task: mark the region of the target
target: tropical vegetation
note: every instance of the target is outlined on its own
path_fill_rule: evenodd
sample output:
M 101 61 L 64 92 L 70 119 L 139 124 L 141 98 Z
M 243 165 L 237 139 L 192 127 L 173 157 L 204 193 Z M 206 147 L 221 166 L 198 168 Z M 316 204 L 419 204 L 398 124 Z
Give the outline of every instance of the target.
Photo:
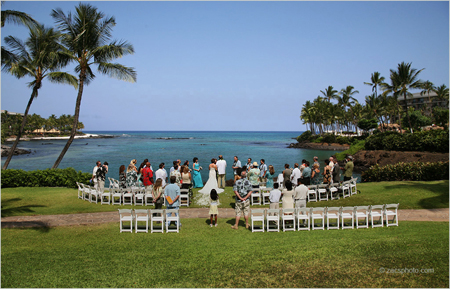
M 422 181 L 443 180 L 449 178 L 449 161 L 445 162 L 434 162 L 436 163 L 428 162 L 417 162 L 389 164 L 384 166 L 376 165 L 372 166 L 367 170 L 362 172 L 362 181 L 367 182 L 392 181 L 403 181 L 407 180 L 414 181 Z

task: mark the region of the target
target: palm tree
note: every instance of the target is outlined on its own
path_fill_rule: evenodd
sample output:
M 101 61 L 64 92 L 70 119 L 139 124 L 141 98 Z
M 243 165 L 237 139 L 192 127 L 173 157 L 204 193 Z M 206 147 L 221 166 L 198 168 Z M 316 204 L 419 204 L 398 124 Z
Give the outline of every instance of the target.
M 326 91 L 320 91 L 326 99 L 327 99 L 329 103 L 331 99 L 337 99 L 338 97 L 338 91 L 336 90 L 334 90 L 333 86 L 329 86 L 324 90 Z
M 447 88 L 445 84 L 444 84 L 440 86 L 435 88 L 433 91 L 437 94 L 437 98 L 441 100 L 447 100 L 447 108 L 449 104 L 449 88 Z
M 425 95 L 423 94 L 428 94 L 429 105 L 428 109 L 431 117 L 432 109 L 432 101 L 430 96 L 430 92 L 433 92 L 435 89 L 435 87 L 433 83 L 427 80 L 428 81 L 423 82 L 422 86 L 422 90 L 420 93 L 421 96 Z
M 355 94 L 360 92 L 356 90 L 355 91 L 353 86 L 349 85 L 344 89 L 340 89 L 342 90 L 338 93 L 341 95 L 338 99 L 338 104 L 342 107 L 345 112 L 347 112 L 347 106 L 351 110 L 351 106 L 358 101 L 352 96 Z M 346 122 L 347 122 L 347 128 L 349 131 L 349 125 L 348 123 L 351 122 L 352 117 L 351 116 L 351 112 L 350 113 L 350 118 L 347 118 Z
M 114 41 L 110 43 L 106 43 L 111 39 L 111 32 L 116 23 L 114 17 L 106 17 L 94 7 L 88 4 L 80 3 L 76 8 L 76 13 L 73 18 L 71 12 L 67 15 L 60 9 L 53 10 L 51 14 L 58 26 L 64 34 L 63 42 L 67 50 L 67 53 L 77 65 L 75 70 L 79 75 L 78 93 L 76 103 L 73 124 L 70 137 L 58 158 L 52 168 L 57 168 L 74 139 L 78 125 L 81 102 L 84 86 L 89 84 L 95 77 L 92 68 L 93 64 L 98 65 L 98 71 L 103 74 L 123 80 L 131 82 L 136 82 L 136 73 L 133 68 L 126 67 L 117 63 L 111 63 L 110 61 L 121 57 L 128 54 L 133 54 L 134 50 L 132 45 L 125 42 Z
M 413 95 L 408 91 L 411 89 L 418 89 L 422 87 L 422 81 L 418 77 L 419 74 L 423 69 L 418 70 L 410 67 L 412 63 L 407 63 L 403 62 L 398 64 L 397 71 L 390 69 L 390 76 L 392 84 L 397 88 L 397 92 L 399 95 L 403 95 L 406 107 L 406 113 L 409 126 L 411 134 L 413 132 L 408 109 L 407 96 Z
M 34 80 L 27 85 L 32 89 L 31 97 L 28 102 L 23 118 L 21 127 L 15 141 L 3 166 L 2 169 L 6 169 L 8 166 L 19 141 L 27 120 L 27 116 L 33 100 L 38 96 L 38 90 L 41 88 L 43 79 L 47 77 L 48 80 L 55 83 L 64 83 L 69 84 L 77 88 L 77 79 L 73 76 L 67 73 L 57 71 L 68 63 L 67 59 L 61 53 L 60 34 L 51 28 L 46 28 L 42 25 L 39 25 L 34 28 L 30 28 L 29 37 L 25 43 L 11 36 L 5 37 L 5 42 L 13 51 L 18 61 L 14 62 L 6 62 L 2 69 L 7 71 L 18 78 L 29 76 Z
M 372 92 L 375 92 L 375 96 L 378 96 L 377 89 L 377 87 L 381 85 L 384 82 L 385 78 L 381 76 L 379 72 L 373 72 L 371 76 L 371 81 L 370 83 L 366 82 L 364 82 L 364 84 L 372 86 Z

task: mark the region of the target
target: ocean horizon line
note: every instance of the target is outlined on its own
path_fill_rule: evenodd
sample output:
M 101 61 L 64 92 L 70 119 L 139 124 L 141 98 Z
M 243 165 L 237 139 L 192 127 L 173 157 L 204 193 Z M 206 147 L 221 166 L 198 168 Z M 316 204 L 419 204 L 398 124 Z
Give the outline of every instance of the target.
M 84 133 L 103 132 L 179 132 L 183 133 L 188 132 L 203 132 L 207 133 L 216 132 L 247 132 L 254 133 L 252 132 L 259 133 L 266 133 L 264 132 L 271 133 L 301 133 L 305 131 L 246 131 L 234 130 L 236 131 L 228 130 L 219 130 L 215 131 L 203 130 L 195 131 L 197 130 L 85 130 Z

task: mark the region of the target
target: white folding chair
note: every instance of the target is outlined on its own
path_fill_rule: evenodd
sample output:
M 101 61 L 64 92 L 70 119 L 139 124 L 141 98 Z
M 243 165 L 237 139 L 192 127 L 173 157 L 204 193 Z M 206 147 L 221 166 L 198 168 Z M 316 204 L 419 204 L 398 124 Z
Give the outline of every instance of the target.
M 78 189 L 78 197 L 79 199 L 83 199 L 83 193 L 84 191 L 82 186 L 81 183 L 77 182 L 76 182 Z
M 151 233 L 155 232 L 159 232 L 164 233 L 164 218 L 165 214 L 163 209 L 151 209 L 150 212 L 150 220 L 151 226 L 150 224 L 151 229 Z M 154 222 L 158 222 L 156 223 L 160 224 L 160 229 L 159 226 L 155 226 Z
M 383 221 L 384 205 L 373 205 L 371 206 L 370 207 L 369 214 L 371 222 L 372 228 L 377 227 L 383 227 Z M 378 224 L 374 224 L 374 218 L 378 218 L 378 220 L 375 220 L 376 221 L 378 221 Z
M 179 215 L 179 210 L 177 209 L 166 209 L 166 231 L 167 233 L 171 232 L 175 232 L 179 233 L 180 222 Z M 176 229 L 170 228 L 169 224 L 173 221 L 176 223 Z
M 132 190 L 133 195 L 134 203 L 136 206 L 139 205 L 143 206 L 144 204 L 144 200 L 145 188 L 143 187 L 136 187 L 132 188 Z
M 91 202 L 90 201 L 90 187 L 87 185 L 80 183 L 81 187 L 82 185 L 83 191 L 83 200 Z
M 267 212 L 266 216 L 267 224 L 267 232 L 279 232 L 280 226 L 280 210 L 278 209 L 268 209 Z
M 340 207 L 327 207 L 326 211 L 327 225 L 327 230 L 332 229 L 339 229 L 340 213 Z M 336 226 L 330 226 L 330 220 L 334 220 L 332 219 L 336 219 Z
M 270 197 L 270 188 L 265 188 L 261 190 L 261 193 L 263 205 L 270 204 L 269 195 Z
M 320 184 L 319 186 L 318 184 L 317 190 L 319 201 L 323 201 L 324 200 L 328 201 L 328 194 L 327 190 L 328 186 L 327 184 Z
M 397 213 L 399 205 L 398 203 L 396 204 L 386 204 L 385 207 L 384 211 L 384 215 L 386 222 L 386 226 L 398 226 L 398 218 Z M 389 223 L 389 216 L 393 216 L 392 223 Z
M 119 209 L 120 225 L 120 233 L 123 232 L 132 232 L 133 224 L 133 213 L 131 209 Z M 124 226 L 124 222 L 129 222 L 130 224 L 130 225 L 129 229 L 125 228 Z
M 147 209 L 136 209 L 134 210 L 135 226 L 135 232 L 144 232 L 148 233 L 149 213 Z M 139 225 L 141 225 L 137 222 L 145 222 L 145 226 L 142 230 Z
M 122 201 L 122 190 L 121 188 L 117 188 L 113 187 L 112 189 L 112 193 L 111 197 L 112 205 L 121 205 Z
M 354 207 L 341 207 L 340 209 L 341 227 L 343 229 L 354 229 Z M 345 222 L 345 220 L 351 219 L 351 223 L 350 225 L 346 225 Z
M 181 206 L 185 206 L 189 207 L 189 189 L 180 189 L 180 208 Z
M 343 192 L 343 198 L 349 197 L 351 196 L 350 181 L 347 181 L 343 182 L 341 187 Z
M 107 192 L 105 191 L 104 190 L 101 194 L 100 192 L 101 205 L 106 204 L 108 204 L 108 206 L 111 202 L 111 197 L 112 193 L 111 193 L 112 191 L 111 190 Z
M 283 207 L 282 212 L 281 218 L 283 225 L 283 231 L 294 231 L 296 230 L 295 221 L 295 209 L 284 209 Z M 292 220 L 292 226 L 287 226 L 287 222 L 289 221 L 290 223 Z
M 309 185 L 308 188 L 308 202 L 313 202 L 311 201 L 317 202 L 317 185 Z
M 354 214 L 356 223 L 356 227 L 357 229 L 362 228 L 368 228 L 369 212 L 369 206 L 355 206 L 354 210 Z M 362 218 L 364 221 L 365 222 L 361 225 L 359 224 L 359 220 Z
M 95 202 L 97 205 L 98 201 L 98 200 L 101 194 L 99 190 L 98 192 L 97 189 L 93 187 L 88 186 L 89 190 L 90 190 L 89 192 L 89 196 L 90 200 L 89 198 L 90 203 L 94 202 L 94 196 L 95 198 Z
M 324 224 L 325 212 L 325 208 L 323 207 L 313 207 L 315 208 L 311 208 L 311 224 L 312 230 L 319 229 L 324 230 Z M 321 220 L 320 226 L 316 226 L 315 220 Z
M 144 199 L 145 201 L 145 206 L 149 205 L 149 204 L 153 206 L 154 205 L 153 200 L 152 190 L 153 186 L 149 186 L 151 187 L 145 189 Z
M 297 217 L 298 231 L 303 230 L 310 230 L 310 222 L 311 208 L 308 208 L 304 207 L 302 208 L 298 208 L 296 214 Z
M 335 183 L 331 185 L 329 189 L 330 193 L 330 199 L 332 200 L 336 200 L 341 198 L 339 196 L 338 193 L 340 185 L 339 183 Z
M 251 209 L 251 224 L 252 232 L 264 232 L 265 211 L 265 209 Z M 261 222 L 260 227 L 259 225 L 255 225 L 255 222 Z
M 123 196 L 123 205 L 132 205 L 133 203 L 133 193 L 131 188 L 127 187 L 125 190 L 125 191 L 122 196 Z
M 357 194 L 357 189 L 356 184 L 357 178 L 352 178 L 350 181 L 350 194 L 352 195 Z
M 251 196 L 251 205 L 261 205 L 261 194 L 259 189 L 254 188 L 252 193 Z

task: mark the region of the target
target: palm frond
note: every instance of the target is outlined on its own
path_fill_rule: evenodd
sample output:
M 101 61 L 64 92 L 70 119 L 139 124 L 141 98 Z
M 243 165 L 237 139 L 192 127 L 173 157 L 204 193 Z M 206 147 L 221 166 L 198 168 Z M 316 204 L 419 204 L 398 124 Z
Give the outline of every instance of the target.
M 6 47 L 1 46 L 1 59 L 2 71 L 6 71 L 11 68 L 11 64 L 18 61 L 18 56 L 13 53 L 5 48 Z
M 5 23 L 22 24 L 27 26 L 31 28 L 32 27 L 38 25 L 37 21 L 27 14 L 23 12 L 12 10 L 5 10 L 1 11 L 1 27 L 4 27 Z
M 136 72 L 135 72 L 134 68 L 126 67 L 120 64 L 116 63 L 105 63 L 101 62 L 103 63 L 99 63 L 98 69 L 101 73 L 117 79 L 122 80 L 133 83 L 136 82 L 137 76 Z
M 55 83 L 67 84 L 72 85 L 76 90 L 78 87 L 78 79 L 74 76 L 66 72 L 51 72 L 47 74 L 47 77 L 50 82 Z
M 24 42 L 19 39 L 12 36 L 8 36 L 4 38 L 4 40 L 5 44 L 10 48 L 15 55 L 20 58 L 25 58 L 29 59 L 30 57 L 26 48 L 26 46 Z

